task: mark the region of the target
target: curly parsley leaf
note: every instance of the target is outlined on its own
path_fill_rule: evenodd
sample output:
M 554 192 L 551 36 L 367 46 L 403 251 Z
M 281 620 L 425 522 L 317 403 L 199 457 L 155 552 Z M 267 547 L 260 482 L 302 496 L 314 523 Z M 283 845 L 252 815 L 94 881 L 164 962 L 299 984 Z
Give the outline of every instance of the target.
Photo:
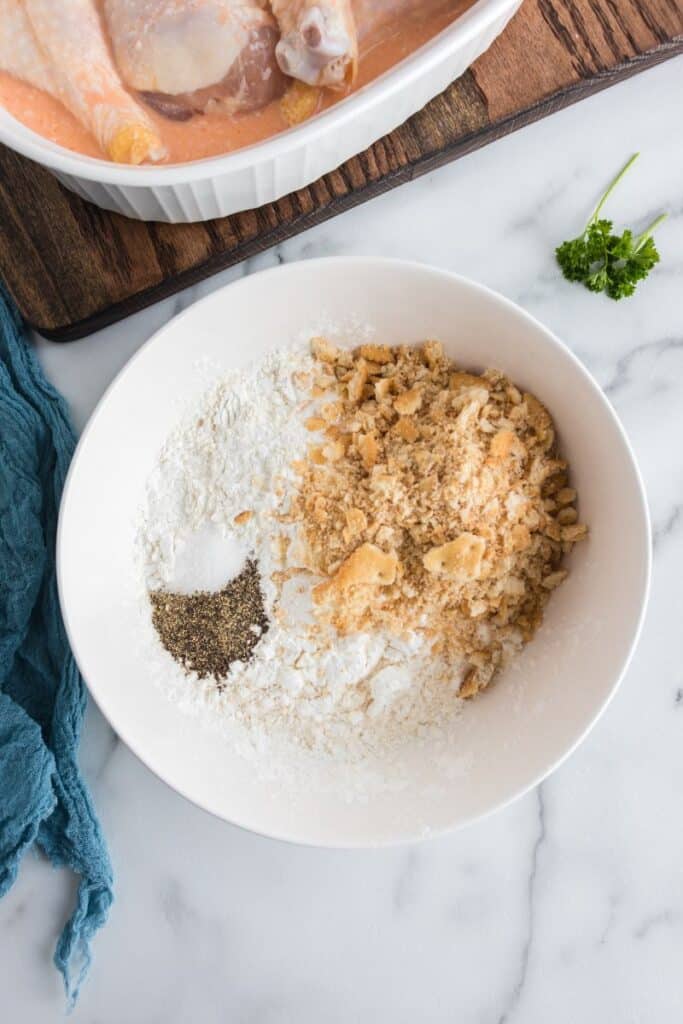
M 556 258 L 566 280 L 582 283 L 592 292 L 605 292 L 610 298 L 617 300 L 632 295 L 638 282 L 646 278 L 660 258 L 652 236 L 656 228 L 666 219 L 666 214 L 661 215 L 643 232 L 635 238 L 631 230 L 626 228 L 621 235 L 613 234 L 613 222 L 599 216 L 605 202 L 615 187 L 637 158 L 636 153 L 622 169 L 606 190 L 580 236 L 561 244 L 556 250 Z

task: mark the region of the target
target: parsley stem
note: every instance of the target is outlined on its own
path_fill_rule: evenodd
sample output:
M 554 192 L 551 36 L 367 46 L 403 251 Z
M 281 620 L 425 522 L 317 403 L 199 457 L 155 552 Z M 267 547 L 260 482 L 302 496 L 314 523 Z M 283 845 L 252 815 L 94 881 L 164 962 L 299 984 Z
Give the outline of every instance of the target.
M 610 184 L 599 201 L 593 213 L 588 222 L 586 229 L 597 220 L 600 212 L 606 201 L 617 185 L 637 159 L 641 155 L 637 152 L 631 156 L 631 157 Z
M 668 213 L 663 213 L 657 217 L 643 233 L 639 235 L 634 244 L 634 252 L 638 252 L 645 243 L 652 235 L 658 226 L 667 219 Z

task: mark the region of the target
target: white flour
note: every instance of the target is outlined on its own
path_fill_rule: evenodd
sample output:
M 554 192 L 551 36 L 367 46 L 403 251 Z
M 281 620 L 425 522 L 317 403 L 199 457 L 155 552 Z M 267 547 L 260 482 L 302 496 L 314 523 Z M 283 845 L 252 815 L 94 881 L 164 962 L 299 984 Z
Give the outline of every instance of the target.
M 304 348 L 275 351 L 258 365 L 226 376 L 167 440 L 149 484 L 140 537 L 141 575 L 146 585 L 141 607 L 151 649 L 148 659 L 152 676 L 182 709 L 238 736 L 240 752 L 255 760 L 259 770 L 270 775 L 292 770 L 295 762 L 310 776 L 312 758 L 384 765 L 381 785 L 396 787 L 399 752 L 409 744 L 441 736 L 445 744 L 461 703 L 456 696 L 463 673 L 444 684 L 420 634 L 402 638 L 374 633 L 340 637 L 331 630 L 312 629 L 310 591 L 317 579 L 300 573 L 278 587 L 271 574 L 296 563 L 296 535 L 275 516 L 287 508 L 296 477 L 290 463 L 304 455 L 311 438 L 303 423 L 313 410 L 304 392 L 295 385 L 292 374 L 312 369 L 312 361 Z M 154 634 L 146 588 L 190 592 L 197 589 L 220 589 L 240 568 L 248 554 L 258 559 L 266 610 L 271 624 L 248 665 L 236 661 L 220 687 L 213 679 L 187 674 L 168 654 Z M 245 525 L 235 525 L 235 518 L 245 511 L 253 514 Z M 292 541 L 285 547 L 279 538 L 284 534 Z

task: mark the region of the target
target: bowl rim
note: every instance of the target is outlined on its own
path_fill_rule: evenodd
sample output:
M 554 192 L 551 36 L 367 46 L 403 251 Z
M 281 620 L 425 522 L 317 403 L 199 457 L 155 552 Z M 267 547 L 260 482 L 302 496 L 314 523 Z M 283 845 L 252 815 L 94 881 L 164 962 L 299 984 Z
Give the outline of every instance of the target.
M 407 845 L 453 833 L 504 809 L 533 790 L 559 768 L 577 749 L 596 725 L 614 698 L 631 663 L 642 632 L 650 594 L 652 571 L 652 536 L 651 521 L 644 483 L 633 449 L 625 430 L 610 401 L 594 377 L 567 345 L 539 320 L 513 301 L 495 290 L 456 272 L 419 261 L 384 257 L 321 257 L 309 260 L 299 260 L 265 269 L 230 282 L 194 303 L 165 323 L 148 338 L 117 373 L 97 403 L 79 439 L 68 470 L 61 497 L 56 539 L 56 570 L 59 604 L 68 641 L 88 692 L 106 721 L 133 754 L 157 777 L 181 796 L 219 820 L 266 838 L 314 848 L 337 849 L 376 849 Z M 442 277 L 476 293 L 497 305 L 506 313 L 512 313 L 541 334 L 549 345 L 571 361 L 579 374 L 594 393 L 617 431 L 636 483 L 643 547 L 640 554 L 644 568 L 637 623 L 610 688 L 584 727 L 566 748 L 553 758 L 525 784 L 515 791 L 502 797 L 483 810 L 473 812 L 450 824 L 430 829 L 428 834 L 419 836 L 414 834 L 369 841 L 353 840 L 326 841 L 299 837 L 283 830 L 258 828 L 236 818 L 229 818 L 169 778 L 149 762 L 137 743 L 130 741 L 125 730 L 111 722 L 80 666 L 77 642 L 70 623 L 64 595 L 65 556 L 63 545 L 65 511 L 70 497 L 79 455 L 85 445 L 111 394 L 134 363 L 154 344 L 159 344 L 168 328 L 192 317 L 197 308 L 209 303 L 228 290 L 250 287 L 255 278 L 264 282 L 270 275 L 300 272 L 301 266 L 314 267 L 336 265 L 342 271 L 351 267 L 357 271 L 365 267 L 399 268 Z
M 349 121 L 371 115 L 373 108 L 387 101 L 438 65 L 451 53 L 464 46 L 507 12 L 512 14 L 522 0 L 477 0 L 457 17 L 455 21 L 413 53 L 359 90 L 310 120 L 251 145 L 223 154 L 178 164 L 129 166 L 83 155 L 52 142 L 29 128 L 0 107 L 0 142 L 58 174 L 72 175 L 83 180 L 114 186 L 151 188 L 207 181 L 230 172 L 237 172 L 305 147 L 319 136 L 342 130 Z

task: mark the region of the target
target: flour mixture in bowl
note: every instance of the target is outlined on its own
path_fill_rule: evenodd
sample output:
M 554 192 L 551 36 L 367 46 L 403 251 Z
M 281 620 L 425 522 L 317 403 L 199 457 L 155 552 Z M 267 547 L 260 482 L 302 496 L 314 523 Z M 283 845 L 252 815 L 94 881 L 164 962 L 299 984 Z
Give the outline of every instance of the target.
M 448 742 L 461 711 L 533 637 L 550 596 L 567 576 L 566 557 L 588 531 L 579 521 L 567 464 L 558 448 L 552 417 L 539 400 L 492 368 L 479 375 L 452 364 L 436 340 L 415 347 L 368 344 L 351 351 L 318 336 L 307 347 L 276 350 L 259 364 L 224 377 L 167 441 L 149 484 L 140 538 L 147 597 L 146 612 L 156 632 L 155 660 L 162 685 L 188 709 L 238 730 L 246 749 L 299 750 L 316 757 L 362 762 L 440 733 Z

